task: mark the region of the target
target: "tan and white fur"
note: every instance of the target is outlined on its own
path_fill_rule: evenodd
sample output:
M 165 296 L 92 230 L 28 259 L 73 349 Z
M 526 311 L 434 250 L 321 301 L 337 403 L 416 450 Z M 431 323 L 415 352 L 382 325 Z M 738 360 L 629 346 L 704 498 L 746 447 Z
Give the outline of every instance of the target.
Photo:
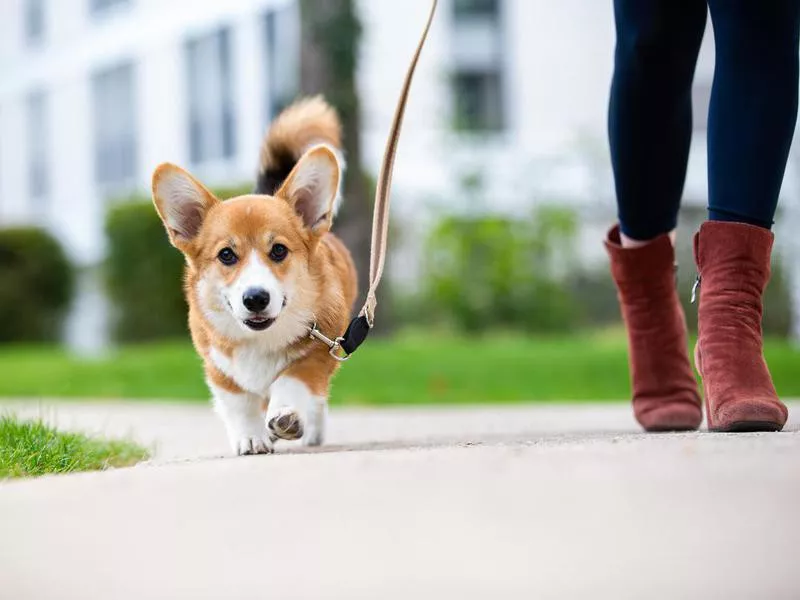
M 309 338 L 309 327 L 314 324 L 329 337 L 339 336 L 348 325 L 357 288 L 356 273 L 349 251 L 329 230 L 341 196 L 343 170 L 340 123 L 333 109 L 320 98 L 308 98 L 289 107 L 273 123 L 262 147 L 258 183 L 254 194 L 221 201 L 191 175 L 173 164 L 161 164 L 153 175 L 153 200 L 172 243 L 186 258 L 185 292 L 189 307 L 189 326 L 193 343 L 204 362 L 206 378 L 216 411 L 224 422 L 233 451 L 241 455 L 271 453 L 276 440 L 300 440 L 308 446 L 323 443 L 330 381 L 338 365 L 324 344 Z

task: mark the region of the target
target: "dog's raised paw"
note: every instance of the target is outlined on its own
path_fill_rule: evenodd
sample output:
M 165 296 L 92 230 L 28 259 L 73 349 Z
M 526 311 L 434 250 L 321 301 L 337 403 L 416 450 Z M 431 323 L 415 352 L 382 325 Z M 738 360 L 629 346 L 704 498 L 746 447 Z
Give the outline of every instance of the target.
M 303 424 L 299 415 L 292 408 L 280 408 L 275 415 L 269 419 L 267 426 L 274 436 L 280 439 L 290 441 L 299 439 L 303 436 L 304 430 Z
M 239 456 L 269 454 L 273 453 L 274 449 L 272 442 L 266 434 L 264 437 L 256 436 L 241 437 L 235 444 L 237 453 Z

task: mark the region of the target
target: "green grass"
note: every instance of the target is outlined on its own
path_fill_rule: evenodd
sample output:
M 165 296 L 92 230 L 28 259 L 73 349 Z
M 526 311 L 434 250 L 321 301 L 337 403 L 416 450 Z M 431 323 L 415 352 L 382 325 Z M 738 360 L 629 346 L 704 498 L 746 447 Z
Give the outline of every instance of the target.
M 540 338 L 496 335 L 484 338 L 462 338 L 438 335 L 406 334 L 394 339 L 371 339 L 341 370 L 335 381 L 331 402 L 337 404 L 360 405 L 484 403 L 489 402 L 626 400 L 629 394 L 625 341 L 618 331 L 574 337 Z M 60 349 L 49 347 L 0 347 L 0 397 L 52 397 L 157 399 L 205 401 L 208 397 L 199 359 L 186 341 L 158 345 L 125 347 L 97 361 L 76 359 Z M 787 397 L 800 397 L 800 352 L 781 341 L 769 340 L 766 352 L 779 393 Z
M 63 433 L 39 421 L 21 421 L 11 416 L 1 416 L 0 421 L 0 480 L 7 478 L 32 477 L 48 474 L 59 474 L 129 466 L 147 458 L 147 451 L 132 443 L 125 441 L 110 441 L 90 438 L 79 433 Z

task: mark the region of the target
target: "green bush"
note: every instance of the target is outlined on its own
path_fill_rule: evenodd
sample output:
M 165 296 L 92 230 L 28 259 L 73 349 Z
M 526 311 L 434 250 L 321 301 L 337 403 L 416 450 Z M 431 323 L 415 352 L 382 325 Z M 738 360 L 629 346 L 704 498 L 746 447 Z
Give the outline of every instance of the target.
M 54 341 L 61 337 L 63 321 L 74 291 L 74 269 L 61 246 L 52 236 L 42 229 L 28 227 L 0 229 L 0 342 Z
M 580 270 L 570 276 L 569 283 L 570 291 L 578 306 L 578 313 L 581 320 L 581 325 L 588 328 L 604 327 L 621 323 L 621 314 L 617 299 L 616 288 L 607 265 L 603 266 Z
M 138 197 L 117 204 L 108 212 L 105 226 L 109 249 L 106 260 L 106 290 L 115 314 L 114 337 L 119 342 L 139 342 L 183 336 L 187 333 L 187 309 L 183 294 L 183 257 L 169 242 L 163 226 L 150 199 Z M 241 186 L 214 190 L 217 196 L 224 199 L 248 193 L 252 188 Z
M 187 311 L 181 287 L 184 260 L 180 253 L 169 244 L 162 224 L 151 202 L 128 202 L 114 207 L 107 216 L 106 231 L 109 241 L 109 249 L 106 261 L 107 292 L 114 311 L 114 331 L 116 340 L 126 342 L 150 340 L 181 335 L 187 331 Z
M 571 211 L 553 207 L 542 207 L 528 221 L 494 216 L 445 217 L 434 229 L 428 241 L 425 258 L 425 281 L 427 305 L 434 315 L 454 326 L 468 332 L 479 332 L 495 327 L 515 328 L 533 332 L 556 332 L 569 330 L 576 325 L 577 306 L 564 281 L 564 276 L 570 269 L 577 226 L 575 215 Z

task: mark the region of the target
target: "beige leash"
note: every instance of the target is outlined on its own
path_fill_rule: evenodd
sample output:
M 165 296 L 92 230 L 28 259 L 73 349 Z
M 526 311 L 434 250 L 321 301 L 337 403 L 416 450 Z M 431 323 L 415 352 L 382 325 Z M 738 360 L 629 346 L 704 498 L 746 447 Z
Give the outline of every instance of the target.
M 345 334 L 335 340 L 329 339 L 320 332 L 315 325 L 310 328 L 310 336 L 328 345 L 332 356 L 340 360 L 346 360 L 366 338 L 370 330 L 373 326 L 377 301 L 376 293 L 383 274 L 386 254 L 389 219 L 390 194 L 394 164 L 407 103 L 414 74 L 422 51 L 431 28 L 438 4 L 438 0 L 433 0 L 427 22 L 407 72 L 395 112 L 377 182 L 373 221 L 370 263 L 370 282 L 365 303 L 357 318 L 352 321 Z
M 433 0 L 428 20 L 406 75 L 396 109 L 385 152 L 377 184 L 373 221 L 370 267 L 370 284 L 365 303 L 359 315 L 365 316 L 370 327 L 374 326 L 374 317 L 377 304 L 376 292 L 382 278 L 385 262 L 389 219 L 390 193 L 394 163 L 412 80 L 436 12 L 438 0 Z

